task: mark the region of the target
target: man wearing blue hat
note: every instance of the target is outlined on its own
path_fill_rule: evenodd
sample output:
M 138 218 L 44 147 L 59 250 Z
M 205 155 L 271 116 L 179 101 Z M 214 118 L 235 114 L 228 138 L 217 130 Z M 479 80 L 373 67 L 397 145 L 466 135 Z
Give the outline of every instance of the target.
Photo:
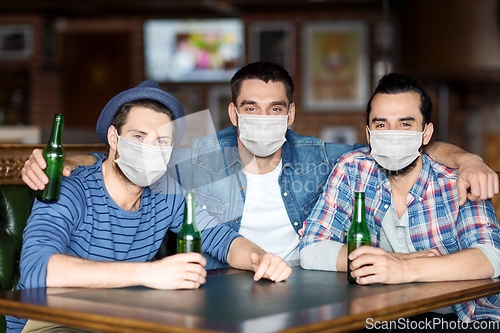
M 140 285 L 158 289 L 195 289 L 205 282 L 206 272 L 204 268 L 206 261 L 200 253 L 183 253 L 152 261 L 168 229 L 178 231 L 183 223 L 184 201 L 183 190 L 177 182 L 169 177 L 164 177 L 162 193 L 157 193 L 148 186 L 165 174 L 172 149 L 181 141 L 184 130 L 183 118 L 185 114 L 181 105 L 173 96 L 161 90 L 156 82 L 146 81 L 136 87 L 118 94 L 104 107 L 97 124 L 97 134 L 109 147 L 108 157 L 88 167 L 79 167 L 68 177 L 64 177 L 58 202 L 53 203 L 35 202 L 24 233 L 20 265 L 21 277 L 18 288 L 57 287 L 87 287 L 108 288 Z M 202 250 L 233 267 L 255 271 L 254 280 L 265 278 L 278 282 L 285 280 L 292 270 L 278 257 L 266 252 L 227 226 L 221 225 L 205 211 L 200 209 L 197 213 L 203 239 Z M 26 324 L 26 319 L 7 317 L 9 332 L 20 332 Z

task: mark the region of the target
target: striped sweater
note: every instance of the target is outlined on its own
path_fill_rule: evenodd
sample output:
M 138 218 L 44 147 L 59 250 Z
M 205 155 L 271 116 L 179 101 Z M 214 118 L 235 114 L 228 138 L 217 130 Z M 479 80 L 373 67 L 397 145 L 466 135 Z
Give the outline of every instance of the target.
M 119 207 L 111 198 L 104 185 L 102 170 L 102 160 L 89 167 L 79 167 L 70 176 L 63 179 L 59 201 L 53 203 L 35 202 L 24 233 L 20 265 L 21 277 L 18 289 L 45 287 L 48 261 L 53 254 L 65 254 L 85 259 L 100 261 L 118 261 L 141 262 L 150 261 L 156 253 L 168 229 L 177 232 L 182 225 L 184 209 L 184 194 L 178 183 L 171 179 L 163 180 L 161 194 L 146 187 L 142 194 L 140 208 L 136 211 L 127 211 Z M 203 210 L 197 210 L 197 216 L 203 239 L 202 250 L 225 262 L 231 241 L 240 235 L 225 225 L 220 225 Z M 25 324 L 25 320 L 11 317 L 7 317 L 9 332 L 19 332 Z

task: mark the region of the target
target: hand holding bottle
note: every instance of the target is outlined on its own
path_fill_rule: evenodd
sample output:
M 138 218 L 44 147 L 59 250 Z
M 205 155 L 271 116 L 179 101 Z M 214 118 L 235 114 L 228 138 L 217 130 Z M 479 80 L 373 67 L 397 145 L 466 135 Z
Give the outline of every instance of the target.
M 23 182 L 33 190 L 42 190 L 46 187 L 44 186 L 50 181 L 44 171 L 44 169 L 48 166 L 42 154 L 43 150 L 38 148 L 33 150 L 28 159 L 26 160 L 21 172 Z M 65 158 L 65 165 L 62 172 L 62 175 L 67 177 L 71 174 L 72 168 L 68 166 Z
M 43 151 L 42 154 L 47 166 L 44 171 L 48 180 L 48 181 L 43 190 L 38 190 L 36 196 L 38 200 L 46 202 L 54 202 L 58 200 L 62 177 L 65 156 L 62 144 L 62 140 L 64 116 L 60 114 L 55 114 L 54 121 L 49 142 Z
M 154 261 L 148 263 L 144 263 L 146 266 L 141 275 L 142 279 L 139 284 L 150 288 L 167 290 L 178 289 L 196 289 L 206 282 L 206 277 L 207 273 L 204 267 L 206 264 L 206 259 L 199 253 L 192 252 L 173 255 Z
M 347 266 L 348 276 L 348 281 L 351 283 L 357 283 L 356 279 L 351 274 L 351 264 L 352 260 L 350 254 L 355 250 L 363 246 L 371 246 L 371 237 L 369 228 L 366 222 L 365 211 L 364 197 L 364 193 L 360 192 L 355 192 L 355 203 L 352 218 L 352 223 L 347 236 L 348 258 Z
M 351 274 L 356 283 L 363 285 L 377 283 L 392 284 L 396 284 L 409 282 L 413 282 L 413 279 L 409 265 L 410 265 L 412 260 L 397 258 L 392 252 L 388 252 L 380 248 L 368 246 L 364 246 L 355 250 L 347 256 L 351 263 L 352 270 Z M 429 258 L 427 257 L 419 257 L 422 258 Z

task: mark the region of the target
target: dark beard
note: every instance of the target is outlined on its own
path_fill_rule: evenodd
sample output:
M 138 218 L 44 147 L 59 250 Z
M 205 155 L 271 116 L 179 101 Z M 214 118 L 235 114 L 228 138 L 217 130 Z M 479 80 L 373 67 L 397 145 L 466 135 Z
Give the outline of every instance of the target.
M 385 176 L 403 176 L 409 173 L 416 167 L 417 163 L 417 161 L 420 156 L 418 156 L 414 161 L 407 166 L 401 169 L 397 170 L 389 170 L 384 168 L 377 163 L 378 167 L 387 175 Z

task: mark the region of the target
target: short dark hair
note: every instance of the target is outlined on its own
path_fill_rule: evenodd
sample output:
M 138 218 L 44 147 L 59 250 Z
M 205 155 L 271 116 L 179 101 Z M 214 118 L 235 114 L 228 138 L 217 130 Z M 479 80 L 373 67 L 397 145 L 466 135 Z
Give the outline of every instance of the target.
M 113 126 L 117 129 L 118 134 L 120 134 L 122 128 L 126 121 L 128 114 L 133 107 L 140 107 L 155 111 L 156 112 L 166 114 L 172 121 L 174 118 L 172 112 L 163 104 L 154 100 L 146 99 L 142 99 L 123 104 L 119 107 L 115 114 L 111 124 Z M 174 121 L 173 132 L 173 138 L 175 138 L 176 130 L 175 122 Z
M 277 64 L 269 62 L 255 62 L 247 65 L 238 70 L 232 78 L 231 80 L 232 102 L 236 105 L 237 98 L 240 94 L 242 82 L 248 79 L 256 79 L 261 80 L 267 83 L 271 81 L 276 83 L 280 82 L 284 84 L 286 90 L 286 94 L 289 104 L 293 102 L 294 85 L 292 79 L 287 71 Z
M 384 76 L 379 81 L 372 96 L 368 102 L 366 116 L 368 127 L 369 125 L 369 118 L 371 111 L 371 104 L 374 97 L 378 94 L 397 94 L 411 92 L 417 93 L 420 98 L 420 110 L 423 117 L 423 127 L 427 124 L 431 122 L 432 102 L 430 98 L 417 81 L 405 75 L 392 73 Z

